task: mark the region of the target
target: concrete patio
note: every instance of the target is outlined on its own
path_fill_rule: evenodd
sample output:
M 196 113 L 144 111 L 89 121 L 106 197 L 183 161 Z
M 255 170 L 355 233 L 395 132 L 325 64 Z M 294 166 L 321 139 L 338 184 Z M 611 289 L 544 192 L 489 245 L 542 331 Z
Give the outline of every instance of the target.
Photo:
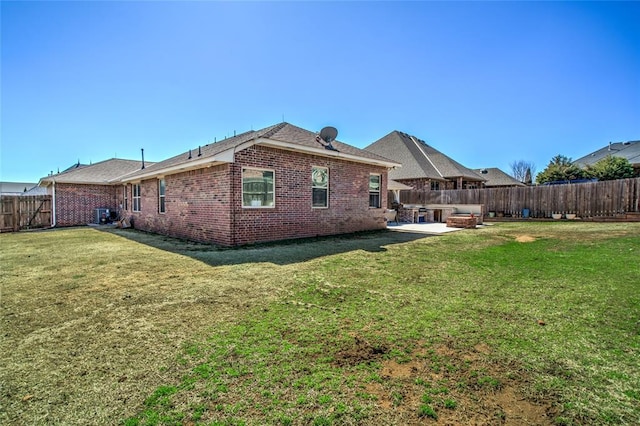
M 400 222 L 396 224 L 396 222 L 387 222 L 387 229 L 395 231 L 406 232 L 413 232 L 429 234 L 441 234 L 456 231 L 462 230 L 464 228 L 459 228 L 447 227 L 445 223 L 430 222 L 412 223 L 406 223 Z

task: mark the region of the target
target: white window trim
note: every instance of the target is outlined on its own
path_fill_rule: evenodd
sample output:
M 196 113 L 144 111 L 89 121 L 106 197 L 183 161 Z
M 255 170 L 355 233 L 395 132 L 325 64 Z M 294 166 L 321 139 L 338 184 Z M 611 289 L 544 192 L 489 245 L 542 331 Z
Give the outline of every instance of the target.
M 327 174 L 327 184 L 326 188 L 314 186 L 313 181 L 313 176 L 312 179 L 312 198 L 311 202 L 313 210 L 314 209 L 328 209 L 329 207 L 329 200 L 330 178 L 330 171 L 328 167 L 322 166 L 313 166 L 312 164 L 312 175 L 313 173 L 313 169 L 325 169 Z M 314 206 L 313 203 L 313 189 L 315 188 L 322 189 L 326 189 L 326 205 L 324 206 Z
M 377 191 L 378 195 L 378 205 L 376 206 L 372 206 L 369 201 L 369 208 L 374 209 L 378 209 L 382 207 L 382 174 L 374 173 L 370 173 L 369 177 L 368 186 L 368 193 L 369 199 L 370 201 L 371 194 L 376 191 L 372 191 L 371 186 L 371 176 L 378 176 L 379 178 L 379 187 Z
M 166 212 L 166 180 L 164 177 L 160 177 L 159 179 L 158 177 L 158 213 L 161 214 L 165 214 Z M 160 187 L 161 189 L 161 182 L 163 182 L 164 180 L 164 194 L 161 194 Z M 164 203 L 164 209 L 163 211 L 162 207 Z
M 140 212 L 141 210 L 141 184 L 139 183 L 133 183 L 132 186 L 132 212 Z M 138 187 L 138 196 L 136 197 L 135 194 L 135 188 Z M 136 199 L 138 200 L 137 207 L 138 208 L 136 211 Z
M 241 186 L 242 190 L 241 197 L 241 205 L 243 209 L 274 209 L 276 205 L 276 174 L 274 169 L 263 168 L 244 166 L 241 169 Z M 259 171 L 264 172 L 271 172 L 273 175 L 273 205 L 248 206 L 244 205 L 244 176 L 245 170 Z

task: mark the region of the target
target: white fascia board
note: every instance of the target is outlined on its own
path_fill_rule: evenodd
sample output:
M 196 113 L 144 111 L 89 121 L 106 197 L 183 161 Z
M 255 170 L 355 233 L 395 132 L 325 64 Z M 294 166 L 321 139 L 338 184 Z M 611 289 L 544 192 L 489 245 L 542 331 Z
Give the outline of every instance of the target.
M 304 153 L 326 157 L 339 158 L 355 162 L 369 164 L 391 168 L 401 167 L 401 164 L 393 162 L 373 159 L 368 158 L 323 148 L 314 148 L 292 143 L 263 138 L 260 138 L 253 143 L 255 144 Z
M 117 179 L 111 182 L 117 183 L 136 182 L 155 177 L 164 176 L 207 167 L 233 162 L 234 154 L 232 149 L 221 152 L 213 156 L 186 162 L 164 168 L 160 168 L 144 173 L 129 177 L 125 176 Z
M 42 186 L 40 183 L 44 183 L 47 187 L 52 184 L 64 184 L 85 185 L 110 185 L 114 184 L 114 180 L 104 181 L 92 181 L 58 180 L 54 178 L 52 179 L 49 178 L 41 180 L 41 181 L 38 186 Z

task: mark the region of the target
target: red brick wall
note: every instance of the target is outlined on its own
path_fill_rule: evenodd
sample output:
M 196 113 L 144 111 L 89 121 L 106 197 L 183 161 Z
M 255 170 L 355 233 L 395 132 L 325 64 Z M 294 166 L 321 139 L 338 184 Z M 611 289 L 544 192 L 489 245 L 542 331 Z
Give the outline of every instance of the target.
M 236 153 L 236 163 L 166 176 L 166 213 L 158 214 L 157 179 L 143 181 L 141 185 L 142 201 L 141 213 L 129 212 L 136 228 L 187 239 L 230 246 L 286 239 L 347 233 L 386 228 L 383 214 L 387 201 L 387 168 L 255 146 Z M 275 208 L 242 208 L 242 170 L 243 166 L 275 170 Z M 311 166 L 329 167 L 329 208 L 321 209 L 311 207 Z M 369 209 L 369 173 L 382 174 L 381 209 Z M 130 185 L 129 188 L 129 211 L 132 206 Z
M 116 191 L 119 186 L 69 184 L 57 183 L 55 189 L 56 226 L 71 226 L 84 225 L 95 222 L 95 208 L 103 208 L 116 209 L 118 206 Z
M 387 175 L 386 168 L 349 162 L 341 160 L 255 146 L 236 154 L 235 173 L 235 188 L 241 188 L 241 170 L 244 165 L 275 170 L 275 208 L 250 209 L 241 207 L 241 191 L 234 191 L 235 221 L 235 244 L 241 244 L 282 239 L 328 235 L 378 229 L 384 229 L 386 225 L 383 214 L 387 195 L 386 187 Z M 311 171 L 313 166 L 327 167 L 329 171 L 329 208 L 311 208 Z M 370 173 L 382 174 L 381 209 L 369 209 L 369 179 Z
M 158 179 L 145 180 L 141 184 L 141 212 L 132 212 L 132 198 L 131 185 L 127 185 L 128 197 L 128 214 L 135 228 L 170 236 L 204 242 L 213 242 L 224 245 L 231 245 L 230 214 L 230 198 L 228 164 L 165 176 L 165 213 L 159 213 L 158 190 Z

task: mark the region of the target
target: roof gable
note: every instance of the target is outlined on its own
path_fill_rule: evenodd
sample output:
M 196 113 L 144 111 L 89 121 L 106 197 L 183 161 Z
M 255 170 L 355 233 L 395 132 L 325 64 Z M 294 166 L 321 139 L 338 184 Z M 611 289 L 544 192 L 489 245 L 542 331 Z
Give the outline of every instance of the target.
M 402 168 L 390 171 L 390 179 L 407 179 L 426 178 L 434 180 L 444 180 L 462 177 L 469 180 L 482 181 L 483 179 L 474 172 L 437 150 L 418 138 L 399 131 L 393 131 L 364 149 L 402 163 Z

